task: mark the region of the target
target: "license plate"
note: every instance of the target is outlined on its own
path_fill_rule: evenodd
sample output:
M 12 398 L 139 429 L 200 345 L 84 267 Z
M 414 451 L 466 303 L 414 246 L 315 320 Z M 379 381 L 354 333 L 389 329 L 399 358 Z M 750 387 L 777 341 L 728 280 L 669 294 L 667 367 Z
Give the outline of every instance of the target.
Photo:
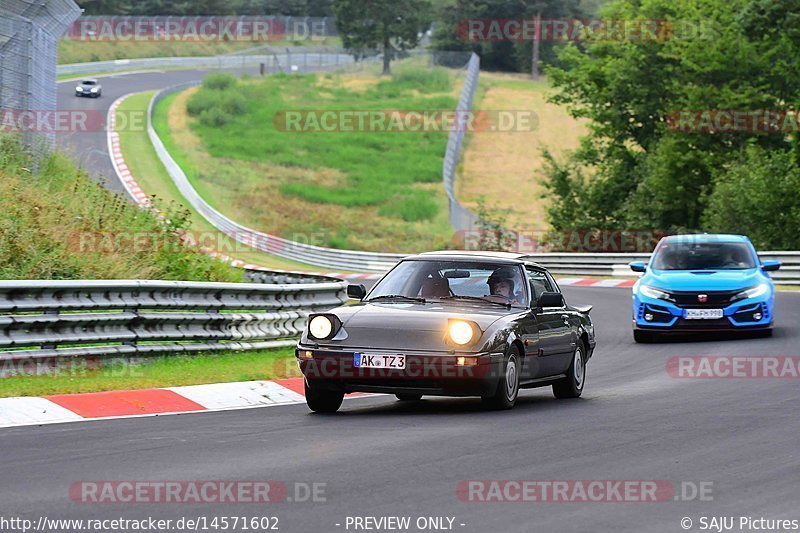
M 723 318 L 724 314 L 723 309 L 690 309 L 686 311 L 686 315 L 685 317 L 687 320 L 692 319 L 706 320 L 713 319 L 719 319 Z
M 406 369 L 406 356 L 398 354 L 392 355 L 382 355 L 359 353 L 354 353 L 354 367 L 361 368 L 395 369 L 402 370 Z

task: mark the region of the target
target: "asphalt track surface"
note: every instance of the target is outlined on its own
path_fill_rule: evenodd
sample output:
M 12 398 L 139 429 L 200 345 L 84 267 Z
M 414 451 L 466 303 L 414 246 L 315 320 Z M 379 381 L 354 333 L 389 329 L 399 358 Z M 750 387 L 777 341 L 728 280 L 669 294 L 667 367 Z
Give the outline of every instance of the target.
M 99 80 L 103 87 L 102 97 L 95 99 L 75 96 L 76 81 L 67 81 L 58 83 L 58 110 L 75 110 L 95 112 L 102 117 L 104 123 L 110 106 L 119 97 L 133 93 L 163 89 L 174 85 L 202 79 L 210 70 L 169 70 L 126 73 L 100 77 Z M 108 153 L 106 130 L 92 127 L 92 131 L 80 131 L 57 134 L 57 145 L 71 154 L 81 167 L 85 169 L 92 178 L 118 193 L 123 193 L 124 189 L 113 170 Z M 256 69 L 235 69 L 228 72 L 257 74 Z M 95 124 L 94 115 L 89 122 Z
M 569 303 L 592 303 L 599 345 L 589 366 L 584 396 L 577 400 L 554 400 L 549 388 L 523 391 L 514 411 L 486 412 L 476 399 L 433 398 L 406 405 L 386 396 L 346 400 L 338 415 L 312 415 L 304 405 L 174 416 L 88 422 L 0 430 L 4 459 L 0 464 L 0 515 L 30 518 L 162 518 L 240 516 L 278 516 L 281 532 L 344 532 L 347 516 L 453 516 L 456 532 L 499 532 L 684 531 L 679 521 L 691 517 L 698 532 L 700 516 L 742 516 L 799 519 L 797 499 L 800 464 L 798 403 L 800 396 L 797 379 L 675 379 L 665 371 L 670 357 L 689 355 L 797 355 L 800 293 L 778 294 L 776 331 L 772 338 L 696 338 L 646 345 L 633 344 L 628 321 L 631 291 L 625 289 L 566 288 Z M 326 483 L 325 502 L 307 503 L 200 505 L 160 504 L 115 505 L 74 503 L 68 496 L 69 486 L 80 480 L 267 480 Z M 713 482 L 712 501 L 670 501 L 659 503 L 476 503 L 460 501 L 455 492 L 459 480 L 670 480 L 676 487 L 682 482 Z

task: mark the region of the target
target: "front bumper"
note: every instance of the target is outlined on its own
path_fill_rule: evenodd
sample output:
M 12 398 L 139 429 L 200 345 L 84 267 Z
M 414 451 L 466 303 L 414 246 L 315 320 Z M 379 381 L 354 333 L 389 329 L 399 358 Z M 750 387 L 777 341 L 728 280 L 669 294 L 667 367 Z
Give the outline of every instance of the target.
M 504 353 L 457 354 L 447 353 L 418 353 L 382 350 L 340 349 L 322 349 L 300 345 L 296 351 L 299 366 L 309 386 L 316 389 L 341 391 L 345 392 L 410 393 L 449 396 L 484 396 L 494 394 L 504 370 Z M 407 357 L 405 370 L 359 368 L 354 366 L 354 353 L 363 351 L 371 354 L 392 355 L 402 353 Z M 456 365 L 458 356 L 477 357 L 477 364 L 462 366 Z M 307 352 L 314 354 L 308 359 Z
M 773 311 L 773 296 L 740 300 L 729 305 L 687 306 L 680 306 L 669 301 L 650 298 L 634 292 L 633 303 L 633 328 L 642 330 L 672 332 L 751 330 L 768 329 L 772 327 L 774 322 Z M 722 309 L 724 317 L 717 319 L 686 319 L 688 309 L 713 309 Z

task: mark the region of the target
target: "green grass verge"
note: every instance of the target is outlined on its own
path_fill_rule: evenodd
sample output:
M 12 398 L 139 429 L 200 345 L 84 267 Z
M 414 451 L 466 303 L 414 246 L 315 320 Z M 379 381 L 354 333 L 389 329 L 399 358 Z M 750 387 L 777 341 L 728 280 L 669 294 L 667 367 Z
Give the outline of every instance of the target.
M 134 365 L 121 362 L 113 362 L 101 368 L 87 368 L 77 364 L 48 375 L 0 378 L 0 397 L 37 396 L 56 394 L 71 394 L 117 390 L 128 390 L 228 382 L 266 380 L 300 376 L 292 348 L 275 350 L 155 357 L 142 364 Z
M 249 79 L 217 88 L 206 86 L 190 95 L 183 94 L 159 104 L 153 124 L 200 194 L 220 211 L 244 224 L 294 240 L 302 239 L 322 246 L 377 251 L 412 252 L 449 247 L 454 234 L 448 220 L 447 201 L 441 182 L 442 160 L 447 141 L 447 131 L 403 132 L 284 132 L 279 118 L 288 110 L 341 111 L 448 111 L 455 108 L 457 91 L 454 72 L 397 64 L 393 78 L 383 78 L 373 74 L 277 75 L 262 79 Z
M 182 210 L 188 213 L 186 227 L 197 234 L 218 236 L 219 232 L 204 218 L 187 204 L 169 176 L 154 150 L 146 131 L 142 128 L 123 128 L 120 132 L 120 142 L 125 161 L 139 185 L 153 200 L 154 204 L 161 210 L 168 211 Z M 237 259 L 270 268 L 286 270 L 318 271 L 321 267 L 315 267 L 269 255 L 249 248 L 219 235 L 219 251 Z M 134 124 L 134 117 L 145 117 L 148 106 L 155 92 L 147 92 L 134 95 L 125 100 L 118 109 L 118 116 L 132 117 L 129 123 Z M 166 117 L 162 107 L 158 107 L 153 120 L 156 124 L 166 122 Z M 170 152 L 174 149 L 169 138 L 163 138 Z

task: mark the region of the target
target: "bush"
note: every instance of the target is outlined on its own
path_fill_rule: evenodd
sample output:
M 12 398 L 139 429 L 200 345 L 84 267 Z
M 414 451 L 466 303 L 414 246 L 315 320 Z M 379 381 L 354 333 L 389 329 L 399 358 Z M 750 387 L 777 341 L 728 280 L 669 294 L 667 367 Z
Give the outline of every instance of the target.
M 762 250 L 800 250 L 800 232 L 796 231 L 800 223 L 800 173 L 792 153 L 783 151 L 768 151 L 759 147 L 749 147 L 739 160 L 725 168 L 715 179 L 715 188 L 709 199 L 709 204 L 704 216 L 705 227 L 708 231 L 735 233 L 748 235 L 756 247 Z
M 230 74 L 224 73 L 211 73 L 203 80 L 202 87 L 206 89 L 215 90 L 225 90 L 233 88 L 238 84 L 237 79 Z
M 199 116 L 199 119 L 202 124 L 213 127 L 219 127 L 227 125 L 233 119 L 232 115 L 217 107 L 213 107 L 202 111 Z
M 190 116 L 197 117 L 205 125 L 217 127 L 225 125 L 231 122 L 235 116 L 244 114 L 247 110 L 247 101 L 244 95 L 234 89 L 210 89 L 203 87 L 189 98 L 187 105 L 187 111 Z
M 218 92 L 214 92 L 201 89 L 190 97 L 187 103 L 187 111 L 190 116 L 197 117 L 201 115 L 204 112 L 214 107 L 218 107 L 220 96 Z

